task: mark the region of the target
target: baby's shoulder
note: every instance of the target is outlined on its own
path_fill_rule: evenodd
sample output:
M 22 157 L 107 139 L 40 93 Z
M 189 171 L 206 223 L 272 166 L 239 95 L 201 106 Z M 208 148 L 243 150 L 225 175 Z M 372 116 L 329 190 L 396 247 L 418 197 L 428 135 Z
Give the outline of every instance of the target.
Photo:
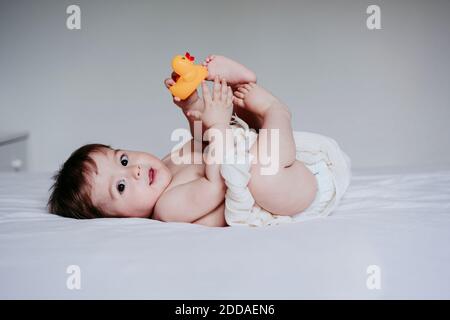
M 193 139 L 191 139 L 185 143 L 182 147 L 174 149 L 168 154 L 162 158 L 162 162 L 166 165 L 171 167 L 176 166 L 193 164 L 197 164 L 202 158 L 203 150 L 203 145 Z

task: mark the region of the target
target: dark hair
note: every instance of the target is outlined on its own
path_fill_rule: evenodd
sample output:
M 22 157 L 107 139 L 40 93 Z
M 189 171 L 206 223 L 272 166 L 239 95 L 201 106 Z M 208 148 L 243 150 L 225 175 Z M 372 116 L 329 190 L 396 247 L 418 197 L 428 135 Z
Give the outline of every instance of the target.
M 92 153 L 102 151 L 102 149 L 111 149 L 111 147 L 103 144 L 87 144 L 74 151 L 53 177 L 55 182 L 50 189 L 51 193 L 47 205 L 49 212 L 55 214 L 65 217 L 69 217 L 79 219 L 85 219 L 106 217 L 106 214 L 99 208 L 93 205 L 90 196 L 91 188 L 92 188 L 89 177 L 97 168 L 95 161 L 91 157 Z

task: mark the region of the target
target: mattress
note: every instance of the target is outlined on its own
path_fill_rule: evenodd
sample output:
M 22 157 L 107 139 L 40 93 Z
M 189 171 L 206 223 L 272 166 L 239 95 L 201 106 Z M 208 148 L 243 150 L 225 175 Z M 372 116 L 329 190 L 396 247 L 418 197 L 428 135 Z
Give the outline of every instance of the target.
M 51 173 L 0 173 L 0 298 L 5 299 L 313 299 L 412 299 L 450 298 L 450 168 L 438 170 L 401 171 L 371 170 L 354 171 L 351 184 L 338 208 L 327 218 L 271 227 L 253 228 L 214 228 L 184 223 L 167 223 L 146 219 L 114 219 L 76 220 L 48 214 L 45 207 L 51 182 Z M 77 287 L 69 285 L 76 273 Z

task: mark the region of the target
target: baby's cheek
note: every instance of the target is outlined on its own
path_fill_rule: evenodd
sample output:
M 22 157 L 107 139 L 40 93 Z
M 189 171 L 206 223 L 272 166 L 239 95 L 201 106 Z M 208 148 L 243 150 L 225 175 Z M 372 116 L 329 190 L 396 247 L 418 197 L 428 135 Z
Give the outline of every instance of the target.
M 153 191 L 148 189 L 147 190 L 143 190 L 141 189 L 134 194 L 134 198 L 133 202 L 136 204 L 137 204 L 142 208 L 149 207 L 150 205 L 154 200 L 155 196 Z
M 134 203 L 133 199 L 127 198 L 122 201 L 122 206 L 121 204 L 122 211 L 130 211 L 135 205 L 135 201 Z
M 143 201 L 144 200 L 146 207 L 147 207 L 151 209 L 154 205 L 156 203 L 157 197 L 155 193 L 153 192 L 152 192 L 143 197 Z

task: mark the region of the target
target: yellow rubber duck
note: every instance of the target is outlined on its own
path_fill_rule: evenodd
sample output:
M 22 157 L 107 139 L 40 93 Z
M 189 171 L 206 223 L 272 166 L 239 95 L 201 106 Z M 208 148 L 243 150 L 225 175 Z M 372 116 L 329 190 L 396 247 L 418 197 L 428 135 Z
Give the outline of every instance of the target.
M 169 89 L 174 96 L 184 100 L 191 95 L 201 82 L 207 77 L 208 73 L 207 68 L 203 66 L 194 64 L 195 57 L 191 56 L 187 51 L 185 56 L 177 55 L 172 60 L 172 66 L 173 70 L 179 77 L 174 85 L 172 85 Z

